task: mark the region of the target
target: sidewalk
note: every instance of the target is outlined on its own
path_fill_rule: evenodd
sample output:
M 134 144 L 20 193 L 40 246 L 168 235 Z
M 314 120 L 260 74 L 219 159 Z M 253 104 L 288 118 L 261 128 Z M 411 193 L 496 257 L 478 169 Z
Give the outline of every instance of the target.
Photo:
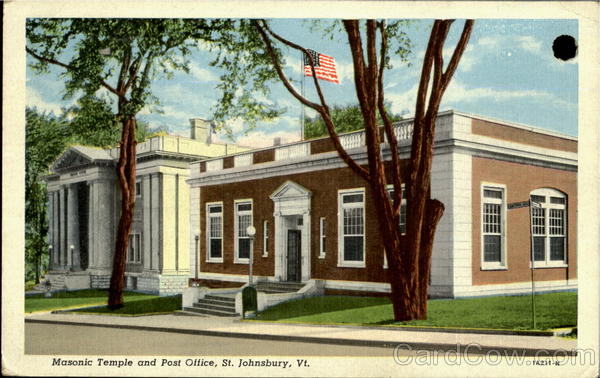
M 515 351 L 520 354 L 534 355 L 541 350 L 549 352 L 539 355 L 546 356 L 560 350 L 568 353 L 577 347 L 577 340 L 548 336 L 530 336 L 475 334 L 461 334 L 446 332 L 423 332 L 412 330 L 392 329 L 379 329 L 355 327 L 281 324 L 251 321 L 243 321 L 233 318 L 203 317 L 175 315 L 159 315 L 132 317 L 97 315 L 39 313 L 25 316 L 25 321 L 35 323 L 52 323 L 130 329 L 137 330 L 182 333 L 212 336 L 303 342 L 383 347 L 394 347 L 400 344 L 405 344 L 404 349 L 447 350 L 464 351 L 466 347 L 469 353 L 485 353 L 491 350 L 511 353 Z

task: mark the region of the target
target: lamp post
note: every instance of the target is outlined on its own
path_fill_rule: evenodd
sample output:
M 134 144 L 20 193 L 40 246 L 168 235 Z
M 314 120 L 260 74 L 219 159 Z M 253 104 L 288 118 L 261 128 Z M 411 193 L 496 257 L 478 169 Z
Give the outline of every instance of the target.
M 253 284 L 252 274 L 253 266 L 253 243 L 254 237 L 256 233 L 256 230 L 254 226 L 251 225 L 246 228 L 246 232 L 249 237 L 250 243 L 249 264 L 249 285 Z
M 198 250 L 199 248 L 199 236 L 197 233 L 195 236 L 195 279 L 198 280 L 198 276 L 199 258 Z
M 48 247 L 49 254 L 48 252 L 49 259 L 48 257 L 48 270 L 49 270 L 54 266 L 53 259 L 54 261 L 54 257 L 52 253 L 53 249 L 53 247 L 54 246 L 50 245 Z

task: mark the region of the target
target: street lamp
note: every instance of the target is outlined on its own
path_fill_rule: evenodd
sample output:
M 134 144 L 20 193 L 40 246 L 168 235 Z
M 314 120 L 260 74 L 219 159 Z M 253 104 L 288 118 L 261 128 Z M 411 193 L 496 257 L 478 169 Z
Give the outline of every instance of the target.
M 199 257 L 198 251 L 199 245 L 199 236 L 197 233 L 195 236 L 195 279 L 198 280 L 198 275 Z
M 254 237 L 256 233 L 256 230 L 254 226 L 251 225 L 246 228 L 246 232 L 249 237 L 250 243 L 249 265 L 249 285 L 252 285 L 253 281 L 252 279 L 253 259 L 253 243 Z
M 54 246 L 50 245 L 48 247 L 49 252 L 48 255 L 49 256 L 48 261 L 48 270 L 50 270 L 50 267 L 54 265 L 53 260 L 54 262 L 54 257 L 52 251 L 53 253 L 53 247 Z

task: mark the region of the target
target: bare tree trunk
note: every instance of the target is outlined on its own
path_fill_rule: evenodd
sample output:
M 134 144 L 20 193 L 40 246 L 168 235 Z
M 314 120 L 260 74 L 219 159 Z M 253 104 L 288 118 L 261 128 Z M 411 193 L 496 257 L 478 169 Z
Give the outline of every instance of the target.
M 123 306 L 124 272 L 125 274 L 126 259 L 129 243 L 129 236 L 133 219 L 133 213 L 135 202 L 136 158 L 136 148 L 135 133 L 136 125 L 135 118 L 130 118 L 122 121 L 122 139 L 118 164 L 117 171 L 121 193 L 121 212 L 115 244 L 115 249 L 113 259 L 113 266 L 109 290 L 108 307 L 111 309 L 117 309 Z
M 363 49 L 362 36 L 358 20 L 343 20 L 353 59 L 355 89 L 364 121 L 365 133 L 365 142 L 368 154 L 368 170 L 358 164 L 341 145 L 313 67 L 313 79 L 320 103 L 311 102 L 296 91 L 285 75 L 271 44 L 269 35 L 291 48 L 301 51 L 309 57 L 310 65 L 314 65 L 307 50 L 271 31 L 264 20 L 254 23 L 271 57 L 279 77 L 288 91 L 303 104 L 317 111 L 322 117 L 338 155 L 355 173 L 366 181 L 370 187 L 388 263 L 394 319 L 400 321 L 426 318 L 431 258 L 435 230 L 444 210 L 444 205 L 439 201 L 431 198 L 430 183 L 436 116 L 442 97 L 465 49 L 473 26 L 473 20 L 467 20 L 460 38 L 445 72 L 442 51 L 452 20 L 436 20 L 433 25 L 425 56 L 418 90 L 410 159 L 407 166 L 406 183 L 407 208 L 406 217 L 406 235 L 402 235 L 399 222 L 399 212 L 402 200 L 402 179 L 397 140 L 391 123 L 385 112 L 383 78 L 387 47 L 384 21 L 367 20 L 365 34 L 367 39 L 366 50 Z M 385 165 L 381 152 L 380 130 L 375 118 L 378 110 L 384 121 L 384 128 L 392 154 L 390 169 L 394 193 L 393 199 L 388 195 Z M 377 27 L 381 34 L 380 64 L 377 62 L 376 35 Z M 433 75 L 430 97 L 427 101 L 428 88 Z

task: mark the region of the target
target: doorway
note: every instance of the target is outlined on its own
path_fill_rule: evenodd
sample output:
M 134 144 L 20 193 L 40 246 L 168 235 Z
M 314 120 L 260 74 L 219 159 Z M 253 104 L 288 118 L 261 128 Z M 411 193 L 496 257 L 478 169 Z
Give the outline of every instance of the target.
M 288 230 L 287 241 L 287 282 L 301 282 L 301 230 Z

